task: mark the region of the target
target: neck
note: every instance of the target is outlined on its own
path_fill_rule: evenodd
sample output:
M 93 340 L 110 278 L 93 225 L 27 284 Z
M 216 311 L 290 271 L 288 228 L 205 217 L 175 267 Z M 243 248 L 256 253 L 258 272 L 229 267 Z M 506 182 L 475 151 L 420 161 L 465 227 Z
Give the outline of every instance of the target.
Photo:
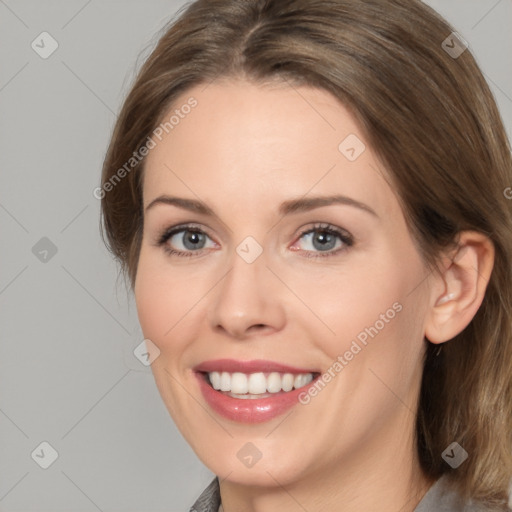
M 351 456 L 343 457 L 343 463 L 336 459 L 328 465 L 319 466 L 294 482 L 283 484 L 273 477 L 276 485 L 271 487 L 249 486 L 226 480 L 220 482 L 221 496 L 224 512 L 295 512 L 300 509 L 310 512 L 359 512 L 363 510 L 378 510 L 382 512 L 413 512 L 435 480 L 428 478 L 422 471 L 418 461 L 412 426 L 406 435 L 396 435 L 403 427 L 403 417 L 398 425 L 394 422 L 382 431 L 378 439 L 363 442 L 364 449 L 355 451 Z

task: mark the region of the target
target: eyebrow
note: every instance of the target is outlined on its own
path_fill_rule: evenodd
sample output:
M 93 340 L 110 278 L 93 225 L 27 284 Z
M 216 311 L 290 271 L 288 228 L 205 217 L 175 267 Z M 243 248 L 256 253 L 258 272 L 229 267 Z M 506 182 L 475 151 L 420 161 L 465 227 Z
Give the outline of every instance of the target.
M 279 213 L 284 216 L 296 213 L 308 211 L 325 206 L 336 204 L 340 204 L 354 207 L 366 212 L 378 218 L 377 214 L 370 206 L 346 196 L 340 195 L 333 195 L 331 196 L 305 197 L 297 199 L 288 200 L 282 203 L 279 208 Z M 213 210 L 204 203 L 198 200 L 182 198 L 168 195 L 162 195 L 151 201 L 145 210 L 146 212 L 158 204 L 172 205 L 189 211 L 207 216 L 216 216 Z

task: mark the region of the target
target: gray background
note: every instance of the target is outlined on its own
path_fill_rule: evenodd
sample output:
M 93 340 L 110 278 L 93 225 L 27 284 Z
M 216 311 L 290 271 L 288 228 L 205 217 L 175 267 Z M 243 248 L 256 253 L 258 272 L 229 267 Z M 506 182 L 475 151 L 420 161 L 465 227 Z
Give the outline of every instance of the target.
M 168 0 L 135 1 L 105 0 L 0 0 L 0 493 L 0 511 L 160 511 L 175 512 L 187 510 L 212 476 L 182 439 L 162 403 L 151 374 L 133 355 L 134 348 L 143 340 L 133 301 L 117 276 L 117 269 L 99 237 L 99 202 L 91 193 L 99 185 L 100 169 L 114 120 L 136 71 L 156 41 L 158 32 L 184 2 Z M 512 132 L 512 36 L 509 29 L 512 18 L 512 0 L 428 0 L 468 42 L 496 96 L 509 136 Z M 48 31 L 60 46 L 48 59 L 42 59 L 30 45 L 42 31 Z M 60 456 L 48 469 L 42 469 L 30 455 L 44 440 L 51 444 Z M 57 252 L 53 255 L 47 239 L 51 241 Z

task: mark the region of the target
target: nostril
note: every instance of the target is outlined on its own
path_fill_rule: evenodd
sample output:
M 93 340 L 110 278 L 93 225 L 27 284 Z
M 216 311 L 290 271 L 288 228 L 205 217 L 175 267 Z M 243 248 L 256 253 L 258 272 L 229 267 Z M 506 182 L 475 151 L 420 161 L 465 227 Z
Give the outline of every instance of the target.
M 256 325 L 252 325 L 249 329 L 249 331 L 253 331 L 254 330 L 258 331 L 258 332 L 266 329 L 270 327 L 269 326 L 265 324 L 254 324 Z

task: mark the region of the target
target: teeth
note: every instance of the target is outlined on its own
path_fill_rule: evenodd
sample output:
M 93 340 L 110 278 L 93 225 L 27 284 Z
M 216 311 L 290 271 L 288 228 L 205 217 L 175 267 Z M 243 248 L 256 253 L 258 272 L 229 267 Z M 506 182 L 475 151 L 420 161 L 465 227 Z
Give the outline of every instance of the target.
M 231 392 L 239 394 L 246 394 L 248 391 L 248 379 L 246 375 L 242 373 L 233 373 L 231 377 Z
M 253 394 L 261 394 L 267 391 L 266 387 L 267 383 L 264 373 L 255 373 L 249 375 L 248 382 L 248 393 Z M 237 393 L 241 394 L 238 390 Z M 238 375 L 244 375 L 243 373 Z
M 209 378 L 213 388 L 216 390 L 220 390 L 221 388 L 221 377 L 219 372 L 212 372 L 210 373 L 209 374 Z
M 289 374 L 285 374 L 282 378 L 282 382 L 281 386 L 283 391 L 287 392 L 292 390 L 295 380 L 293 375 L 288 373 Z
M 271 393 L 276 393 L 282 390 L 282 379 L 280 374 L 276 372 L 271 372 L 267 379 L 267 391 Z
M 246 395 L 242 398 L 252 398 L 252 395 L 262 395 L 268 393 L 279 393 L 281 390 L 287 392 L 304 386 L 310 383 L 313 379 L 313 373 L 297 374 L 272 372 L 268 374 L 262 372 L 249 374 L 237 372 L 233 373 L 225 372 L 209 372 L 208 374 L 212 387 L 216 390 L 227 392 L 237 395 Z
M 230 391 L 231 385 L 231 380 L 230 375 L 226 373 L 222 373 L 220 376 L 220 390 L 223 391 Z

